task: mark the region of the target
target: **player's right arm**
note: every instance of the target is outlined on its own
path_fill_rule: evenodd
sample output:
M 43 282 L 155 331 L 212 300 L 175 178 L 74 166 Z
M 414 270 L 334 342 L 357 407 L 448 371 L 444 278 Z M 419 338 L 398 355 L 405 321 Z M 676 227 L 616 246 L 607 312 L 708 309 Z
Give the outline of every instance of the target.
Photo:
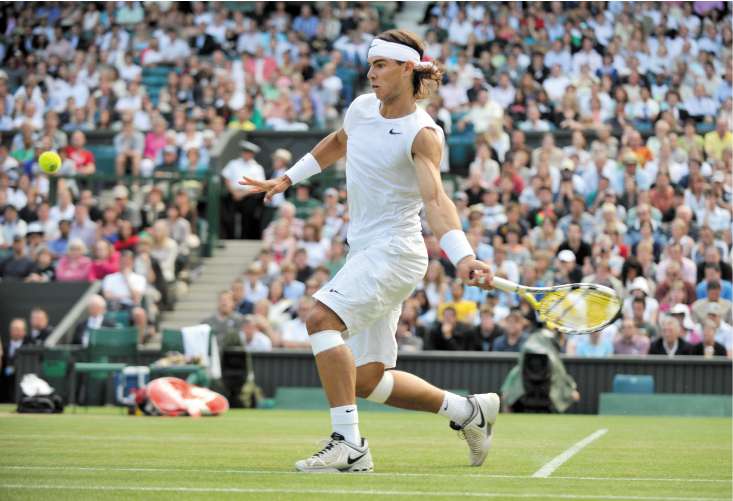
M 238 184 L 251 187 L 248 194 L 265 193 L 265 201 L 269 202 L 273 196 L 286 190 L 292 185 L 306 178 L 319 173 L 346 155 L 347 136 L 343 127 L 325 137 L 307 154 L 297 162 L 283 175 L 274 179 L 262 181 L 249 178 L 245 176 Z

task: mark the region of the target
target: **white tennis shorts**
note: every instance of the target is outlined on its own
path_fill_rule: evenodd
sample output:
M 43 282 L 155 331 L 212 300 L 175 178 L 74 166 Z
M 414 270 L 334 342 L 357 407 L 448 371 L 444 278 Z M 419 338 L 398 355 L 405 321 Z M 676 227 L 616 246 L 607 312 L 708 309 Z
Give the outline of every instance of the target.
M 356 367 L 373 362 L 380 362 L 387 368 L 395 367 L 397 356 L 395 334 L 404 300 L 409 297 L 426 273 L 428 262 L 427 252 L 421 235 L 407 236 L 397 236 L 371 244 L 366 249 L 350 250 L 344 265 L 335 276 L 314 294 L 314 298 L 327 306 L 337 314 L 347 327 L 344 337 L 354 356 Z

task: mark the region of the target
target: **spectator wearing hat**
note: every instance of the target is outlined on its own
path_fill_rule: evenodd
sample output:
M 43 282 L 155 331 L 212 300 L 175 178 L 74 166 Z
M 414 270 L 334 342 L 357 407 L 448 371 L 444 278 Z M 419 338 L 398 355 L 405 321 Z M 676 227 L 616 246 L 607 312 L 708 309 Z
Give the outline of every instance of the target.
M 649 283 L 643 276 L 637 276 L 632 282 L 629 288 L 630 296 L 624 300 L 623 310 L 624 314 L 633 314 L 632 305 L 635 298 L 641 298 L 644 302 L 643 314 L 642 316 L 644 321 L 649 323 L 655 325 L 657 321 L 659 310 L 659 302 L 652 296 Z
M 707 314 L 707 320 L 712 321 L 715 327 L 715 340 L 722 345 L 723 345 L 729 354 L 733 353 L 733 326 L 726 321 L 731 319 L 729 318 L 722 318 L 722 309 L 720 305 L 716 303 L 712 303 L 708 305 Z
M 221 172 L 227 190 L 222 201 L 222 232 L 223 238 L 233 238 L 238 237 L 248 239 L 260 239 L 262 233 L 261 224 L 263 208 L 261 201 L 261 196 L 247 196 L 249 189 L 238 183 L 245 177 L 258 180 L 265 180 L 264 168 L 253 158 L 260 150 L 259 146 L 248 141 L 242 141 L 240 145 L 241 149 L 241 157 L 230 161 Z
M 670 317 L 664 317 L 661 321 L 661 336 L 650 344 L 649 355 L 665 355 L 669 357 L 684 355 L 689 355 L 691 351 L 691 346 L 681 336 L 681 330 L 679 322 L 675 319 Z
M 580 282 L 582 278 L 582 269 L 577 263 L 575 254 L 569 249 L 559 250 L 557 257 L 558 263 L 555 275 L 555 285 Z
M 707 297 L 696 300 L 692 305 L 692 315 L 695 322 L 702 323 L 706 320 L 709 305 L 714 304 L 718 304 L 720 309 L 722 318 L 730 318 L 733 311 L 733 303 L 730 301 L 721 297 L 721 284 L 719 280 L 711 280 L 707 285 Z
M 31 256 L 35 256 L 36 252 L 39 248 L 44 246 L 45 240 L 43 233 L 43 227 L 37 222 L 39 221 L 34 221 L 28 225 L 28 230 L 25 235 L 27 246 L 28 244 L 28 254 Z
M 701 338 L 698 326 L 692 321 L 689 308 L 686 304 L 678 303 L 670 307 L 668 315 L 678 321 L 680 328 L 682 338 L 691 345 L 694 345 L 700 342 L 702 338 Z
M 141 225 L 141 214 L 140 209 L 137 204 L 129 199 L 129 191 L 127 187 L 119 183 L 113 190 L 114 203 L 113 208 L 117 213 L 121 219 L 130 221 L 134 228 L 138 229 Z
M 32 259 L 28 257 L 25 242 L 25 236 L 16 233 L 12 238 L 12 254 L 0 261 L 0 277 L 4 281 L 23 281 L 34 271 L 35 265 Z
M 703 324 L 703 328 L 702 341 L 691 348 L 691 355 L 703 356 L 707 358 L 716 357 L 724 357 L 728 355 L 728 352 L 724 346 L 716 340 L 716 323 L 711 319 L 706 319 Z

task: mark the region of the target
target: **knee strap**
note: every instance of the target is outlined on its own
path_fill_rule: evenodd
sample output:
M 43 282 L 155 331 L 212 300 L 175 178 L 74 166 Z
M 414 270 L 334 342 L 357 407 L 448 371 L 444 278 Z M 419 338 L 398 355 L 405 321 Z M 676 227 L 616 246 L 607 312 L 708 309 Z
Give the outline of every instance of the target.
M 325 330 L 313 334 L 309 337 L 313 353 L 317 355 L 322 352 L 326 351 L 344 344 L 342 336 L 340 332 L 335 330 Z
M 382 404 L 386 402 L 392 393 L 394 385 L 394 379 L 391 371 L 384 371 L 383 375 L 379 382 L 367 398 L 368 400 Z

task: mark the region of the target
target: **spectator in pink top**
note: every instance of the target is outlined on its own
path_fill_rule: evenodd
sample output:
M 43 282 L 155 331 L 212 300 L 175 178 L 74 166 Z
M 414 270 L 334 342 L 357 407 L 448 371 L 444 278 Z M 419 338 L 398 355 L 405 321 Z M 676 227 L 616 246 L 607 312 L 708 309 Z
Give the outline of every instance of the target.
M 162 117 L 158 117 L 153 124 L 153 130 L 147 133 L 145 137 L 144 153 L 143 154 L 144 158 L 152 161 L 153 165 L 159 163 L 159 158 L 161 150 L 166 146 L 166 138 L 167 122 Z
M 89 277 L 90 281 L 103 279 L 106 276 L 119 271 L 119 252 L 115 251 L 107 240 L 99 240 L 95 245 L 94 250 L 95 258 L 91 266 Z
M 86 252 L 86 247 L 81 239 L 74 239 L 69 242 L 66 254 L 60 258 L 59 262 L 56 268 L 56 281 L 88 281 L 92 267 L 92 262 L 90 258 L 84 255 Z

